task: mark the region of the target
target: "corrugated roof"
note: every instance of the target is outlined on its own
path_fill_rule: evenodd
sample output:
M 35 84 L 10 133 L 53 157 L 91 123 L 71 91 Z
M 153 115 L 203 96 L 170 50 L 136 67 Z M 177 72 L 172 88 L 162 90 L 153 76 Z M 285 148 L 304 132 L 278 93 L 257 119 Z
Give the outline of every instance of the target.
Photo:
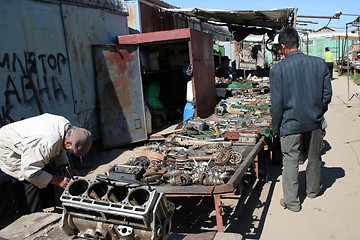
M 194 8 L 189 9 L 162 9 L 169 12 L 174 12 L 185 15 L 191 17 L 195 17 L 203 21 L 211 23 L 215 22 L 221 24 L 240 26 L 263 27 L 274 29 L 280 29 L 284 26 L 288 26 L 292 24 L 293 18 L 297 10 L 296 8 L 273 9 L 271 10 L 218 10 L 210 9 Z
M 57 3 L 57 2 L 70 4 L 93 7 L 106 9 L 122 14 L 127 14 L 127 9 L 124 4 L 125 3 L 121 0 L 98 0 L 94 1 L 90 0 L 64 0 L 60 1 L 46 0 L 37 0 L 35 1 L 44 2 L 53 2 Z

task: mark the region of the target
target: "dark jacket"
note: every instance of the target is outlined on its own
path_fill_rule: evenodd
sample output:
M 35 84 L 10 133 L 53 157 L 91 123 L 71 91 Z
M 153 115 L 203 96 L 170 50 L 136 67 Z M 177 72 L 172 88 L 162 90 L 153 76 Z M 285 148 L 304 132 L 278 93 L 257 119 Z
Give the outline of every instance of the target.
M 307 132 L 321 128 L 321 122 L 324 114 L 327 110 L 332 96 L 332 92 L 329 69 L 323 59 L 316 57 L 306 55 L 298 51 L 294 51 L 283 60 L 274 66 L 270 71 L 270 87 L 271 105 L 272 127 L 274 134 L 288 135 Z
M 220 78 L 222 77 L 226 79 L 230 77 L 231 71 L 229 67 L 224 67 L 223 65 L 219 65 L 216 69 L 215 72 L 215 76 Z

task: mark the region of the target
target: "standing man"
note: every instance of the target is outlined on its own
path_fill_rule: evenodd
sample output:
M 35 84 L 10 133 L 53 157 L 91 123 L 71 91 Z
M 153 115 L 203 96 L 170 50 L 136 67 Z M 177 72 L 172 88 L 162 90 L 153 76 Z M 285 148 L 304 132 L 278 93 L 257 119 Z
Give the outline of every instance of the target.
M 62 166 L 67 166 L 69 163 L 66 153 L 67 152 L 76 156 L 83 156 L 89 152 L 92 142 L 91 133 L 85 129 L 72 126 L 68 120 L 61 116 L 49 114 L 43 114 L 38 116 L 11 123 L 0 128 L 0 168 L 6 174 L 12 177 L 16 201 L 20 215 L 42 211 L 43 209 L 40 192 L 50 184 L 64 188 L 68 185 L 69 181 L 67 177 L 53 175 L 45 169 L 57 169 Z M 47 198 L 52 198 L 48 195 Z
M 275 136 L 280 136 L 281 149 L 283 157 L 283 170 L 282 174 L 284 198 L 280 199 L 280 204 L 285 208 L 296 213 L 301 210 L 301 205 L 298 194 L 299 186 L 298 180 L 299 160 L 301 160 L 303 147 L 308 150 L 308 161 L 306 169 L 306 193 L 308 197 L 315 198 L 319 193 L 321 189 L 320 181 L 321 173 L 321 156 L 320 151 L 322 139 L 322 133 L 321 124 L 324 114 L 327 110 L 332 96 L 332 91 L 329 71 L 323 59 L 316 57 L 306 55 L 298 50 L 299 42 L 299 37 L 297 31 L 293 28 L 287 27 L 280 32 L 278 40 L 285 58 L 273 67 L 270 71 L 270 84 L 272 127 Z
M 333 69 L 335 61 L 334 54 L 330 51 L 329 47 L 326 47 L 325 50 L 325 54 L 324 52 L 323 58 L 325 61 L 328 67 L 330 74 L 330 78 L 332 81 L 333 77 Z

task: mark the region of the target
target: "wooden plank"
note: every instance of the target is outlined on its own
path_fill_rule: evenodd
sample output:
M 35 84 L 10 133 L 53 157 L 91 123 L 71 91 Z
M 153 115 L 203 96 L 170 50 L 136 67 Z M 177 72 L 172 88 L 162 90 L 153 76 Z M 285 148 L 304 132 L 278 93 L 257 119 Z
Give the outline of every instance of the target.
M 29 238 L 41 230 L 45 228 L 49 225 L 60 220 L 62 214 L 52 213 L 39 212 L 34 214 L 25 215 L 18 219 L 14 222 L 0 231 L 0 236 L 5 239 L 24 239 Z
M 195 233 L 173 233 L 169 236 L 169 240 L 212 240 L 216 236 L 216 232 L 214 231 L 209 231 L 211 232 Z
M 118 42 L 118 44 L 140 44 L 158 42 L 168 41 L 172 41 L 184 39 L 190 39 L 191 34 L 190 36 L 191 29 L 187 28 L 182 28 L 184 29 L 179 29 L 163 31 L 153 32 L 138 34 L 134 34 L 118 36 L 117 38 Z
M 153 134 L 151 136 L 150 134 L 149 140 L 154 141 L 164 141 L 167 135 L 174 133 L 180 132 L 184 130 L 182 127 L 183 125 L 182 121 L 181 123 L 172 125 L 169 127 Z

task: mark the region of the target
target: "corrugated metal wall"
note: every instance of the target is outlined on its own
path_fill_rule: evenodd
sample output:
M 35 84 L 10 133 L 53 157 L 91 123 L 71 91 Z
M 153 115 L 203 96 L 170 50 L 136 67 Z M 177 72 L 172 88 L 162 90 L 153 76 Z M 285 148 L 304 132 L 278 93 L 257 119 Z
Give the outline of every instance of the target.
M 336 43 L 336 41 L 329 38 L 317 38 L 315 39 L 309 39 L 309 43 L 311 40 L 311 44 L 309 44 L 308 48 L 306 45 L 306 38 L 305 41 L 300 45 L 302 45 L 301 50 L 303 52 L 306 54 L 319 57 L 322 58 L 325 51 L 325 47 L 329 47 L 336 57 L 339 55 Z
M 337 59 L 341 58 L 346 51 L 345 46 L 346 48 L 346 41 L 341 39 L 335 39 L 323 37 L 322 39 L 321 37 L 315 38 L 310 38 L 308 39 L 309 43 L 307 47 L 307 41 L 306 34 L 301 40 L 300 44 L 300 48 L 302 52 L 309 55 L 316 56 L 322 58 L 324 53 L 325 53 L 325 47 L 329 47 L 332 52 L 334 55 L 335 59 Z M 352 45 L 352 40 L 348 40 L 348 46 Z
M 126 17 L 127 13 L 121 1 L 117 1 L 116 8 L 107 0 L 97 1 L 97 5 L 86 3 L 89 1 L 49 1 L 14 0 L 10 1 L 3 1 L 0 10 L 1 19 L 0 24 L 0 88 L 2 92 L 0 99 L 0 105 L 2 109 L 0 115 L 1 119 L 9 117 L 15 120 L 37 115 L 43 112 L 48 112 L 65 116 L 76 125 L 84 126 L 92 130 L 95 136 L 99 134 L 98 114 L 96 107 L 96 96 L 94 67 L 91 49 L 92 44 L 104 44 L 115 43 L 115 36 L 128 34 L 127 21 Z

